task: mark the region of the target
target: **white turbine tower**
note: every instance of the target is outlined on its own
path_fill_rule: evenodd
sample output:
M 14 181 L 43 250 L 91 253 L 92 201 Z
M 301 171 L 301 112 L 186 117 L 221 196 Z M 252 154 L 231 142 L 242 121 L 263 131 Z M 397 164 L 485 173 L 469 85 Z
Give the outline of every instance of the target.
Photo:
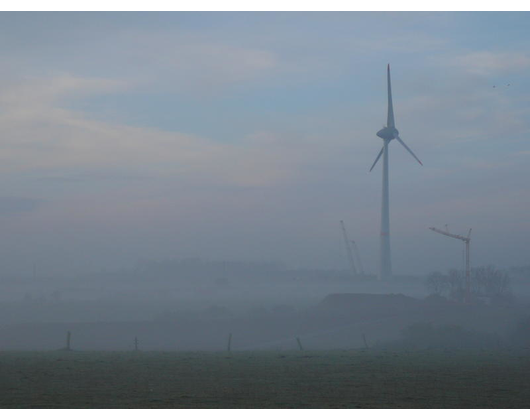
M 382 193 L 381 227 L 380 246 L 380 256 L 379 279 L 383 281 L 391 280 L 392 276 L 390 244 L 389 202 L 388 158 L 388 146 L 391 140 L 395 139 L 423 166 L 421 162 L 399 136 L 399 132 L 395 127 L 392 99 L 390 75 L 390 67 L 388 64 L 387 71 L 388 97 L 388 103 L 387 126 L 378 131 L 376 135 L 381 138 L 384 142 L 383 146 L 370 169 L 370 173 L 383 154 L 383 170 Z

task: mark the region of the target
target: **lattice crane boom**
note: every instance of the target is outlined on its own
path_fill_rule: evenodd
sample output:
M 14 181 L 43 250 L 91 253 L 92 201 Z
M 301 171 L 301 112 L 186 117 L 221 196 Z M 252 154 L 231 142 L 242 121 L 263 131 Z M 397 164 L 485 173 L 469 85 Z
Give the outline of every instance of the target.
M 340 222 L 342 230 L 346 248 L 346 250 L 350 266 L 351 271 L 354 276 L 357 276 L 358 273 L 356 268 L 352 250 L 350 242 L 348 239 L 347 234 L 344 223 L 342 220 Z
M 471 229 L 470 229 L 467 237 L 465 237 L 461 235 L 452 234 L 447 231 L 442 230 L 434 227 L 429 227 L 429 229 L 446 236 L 461 240 L 465 242 L 469 242 L 470 240 Z
M 358 267 L 359 267 L 360 272 L 363 276 L 365 274 L 364 271 L 363 266 L 361 261 L 359 251 L 356 243 L 354 240 L 350 240 L 351 244 L 352 244 Z

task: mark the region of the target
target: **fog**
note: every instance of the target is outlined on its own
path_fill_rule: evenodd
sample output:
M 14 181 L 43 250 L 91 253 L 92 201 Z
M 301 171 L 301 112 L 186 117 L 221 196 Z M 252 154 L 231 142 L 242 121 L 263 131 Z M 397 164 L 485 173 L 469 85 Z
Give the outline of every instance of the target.
M 425 324 L 434 328 L 461 328 L 463 335 L 482 334 L 489 339 L 475 342 L 472 347 L 518 346 L 527 342 L 527 333 L 521 332 L 520 343 L 513 337 L 519 324 L 530 317 L 530 283 L 528 279 L 529 268 L 510 271 L 510 284 L 505 294 L 490 297 L 477 293 L 472 304 L 466 303 L 454 295 L 445 297 L 441 290 L 433 294 L 426 277 L 395 276 L 392 283 L 378 281 L 376 276 L 367 274 L 354 276 L 350 270 L 311 270 L 291 269 L 281 264 L 200 260 L 193 259 L 142 263 L 127 270 L 98 272 L 60 281 L 38 277 L 20 278 L 3 285 L 3 299 L 0 311 L 0 345 L 3 350 L 56 350 L 64 347 L 67 330 L 72 334 L 72 348 L 79 350 L 133 350 L 135 338 L 142 350 L 226 350 L 228 336 L 232 333 L 231 350 L 292 350 L 298 348 L 297 337 L 305 349 L 352 349 L 372 346 L 384 348 L 395 345 L 409 329 Z M 447 346 L 456 338 L 448 336 Z M 466 342 L 460 339 L 458 346 L 466 346 Z
M 0 79 L 1 178 L 0 185 L 0 346 L 1 350 L 62 349 L 68 330 L 76 350 L 131 350 L 137 337 L 141 350 L 225 350 L 230 333 L 232 350 L 300 348 L 319 349 L 412 346 L 521 346 L 528 341 L 516 331 L 529 315 L 530 288 L 529 253 L 528 135 L 530 128 L 526 13 L 441 13 L 1 13 L 0 42 L 4 56 Z M 401 136 L 424 163 L 420 167 L 396 141 L 390 147 L 390 220 L 393 280 L 378 281 L 381 195 L 381 164 L 368 171 L 382 144 L 375 134 L 386 119 L 386 65 L 391 62 L 394 112 Z M 463 302 L 461 277 L 442 274 L 447 289 L 432 291 L 431 273 L 463 272 L 462 243 L 427 230 L 446 226 L 458 235 L 471 229 L 471 267 L 493 266 L 509 277 L 509 287 L 494 293 L 477 282 L 472 304 Z M 338 221 L 344 220 L 366 272 L 353 276 Z M 427 337 L 446 334 L 448 340 L 429 344 Z M 494 38 L 489 28 L 502 28 Z M 476 337 L 467 344 L 459 336 Z

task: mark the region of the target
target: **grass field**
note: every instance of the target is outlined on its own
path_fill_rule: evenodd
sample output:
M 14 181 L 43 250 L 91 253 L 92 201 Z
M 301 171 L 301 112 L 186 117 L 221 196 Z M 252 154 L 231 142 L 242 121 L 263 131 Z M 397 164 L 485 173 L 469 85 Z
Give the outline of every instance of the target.
M 530 408 L 530 354 L 512 351 L 425 351 L 403 352 L 360 350 L 311 352 L 170 352 L 0 352 L 0 408 Z

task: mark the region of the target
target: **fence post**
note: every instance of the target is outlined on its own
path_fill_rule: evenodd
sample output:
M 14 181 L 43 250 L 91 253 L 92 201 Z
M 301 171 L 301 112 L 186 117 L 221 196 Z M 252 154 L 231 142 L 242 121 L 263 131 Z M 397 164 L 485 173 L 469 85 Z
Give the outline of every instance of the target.
M 367 343 L 366 337 L 364 333 L 363 332 L 362 336 L 365 348 L 368 349 L 369 347 Z
M 298 344 L 299 350 L 302 351 L 304 350 L 301 342 L 299 338 L 300 337 L 296 337 L 296 340 Z
M 71 350 L 71 332 L 69 331 L 67 331 L 66 343 L 66 347 L 65 349 L 69 351 Z

